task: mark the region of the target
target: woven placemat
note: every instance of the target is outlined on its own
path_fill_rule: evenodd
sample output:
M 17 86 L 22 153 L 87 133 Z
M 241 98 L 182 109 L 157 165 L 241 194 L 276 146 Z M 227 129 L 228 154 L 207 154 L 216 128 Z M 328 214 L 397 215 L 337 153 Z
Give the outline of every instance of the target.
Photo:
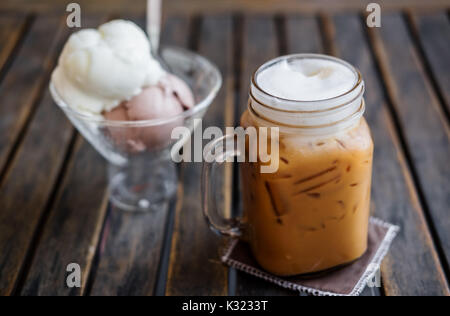
M 399 227 L 385 222 L 376 218 L 371 218 L 369 228 L 368 250 L 361 258 L 351 264 L 334 271 L 312 278 L 305 278 L 300 276 L 288 277 L 278 277 L 264 271 L 256 262 L 251 253 L 249 246 L 245 242 L 238 240 L 232 240 L 221 260 L 227 265 L 260 278 L 278 285 L 282 287 L 318 296 L 356 296 L 360 295 L 368 283 L 376 274 L 394 239 L 399 231 Z

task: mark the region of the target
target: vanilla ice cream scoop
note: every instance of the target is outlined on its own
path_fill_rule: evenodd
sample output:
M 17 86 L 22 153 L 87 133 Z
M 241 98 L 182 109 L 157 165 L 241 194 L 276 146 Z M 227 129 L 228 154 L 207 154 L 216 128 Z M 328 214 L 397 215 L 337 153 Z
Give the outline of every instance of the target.
M 166 74 L 158 62 L 152 57 L 148 40 L 144 32 L 136 25 L 129 21 L 115 20 L 102 25 L 97 29 L 85 29 L 71 35 L 64 47 L 57 66 L 52 75 L 51 80 L 57 92 L 70 107 L 85 114 L 98 115 L 105 111 L 110 111 L 124 101 L 129 100 L 140 93 L 144 87 L 157 84 L 160 79 Z
M 306 58 L 289 62 L 285 60 L 262 71 L 258 76 L 258 85 L 265 91 L 276 97 L 292 100 L 310 101 L 319 100 L 323 100 L 339 96 L 347 92 L 353 88 L 356 83 L 358 78 L 356 73 L 348 67 L 338 62 L 317 58 Z

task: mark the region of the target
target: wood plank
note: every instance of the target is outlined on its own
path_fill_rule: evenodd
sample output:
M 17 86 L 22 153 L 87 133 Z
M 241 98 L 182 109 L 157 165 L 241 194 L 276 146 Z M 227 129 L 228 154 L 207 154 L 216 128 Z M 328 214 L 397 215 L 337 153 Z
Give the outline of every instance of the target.
M 343 0 L 339 1 L 321 0 L 285 0 L 281 1 L 269 0 L 254 0 L 250 1 L 234 0 L 216 0 L 212 1 L 198 0 L 165 0 L 165 6 L 168 13 L 197 14 L 229 13 L 238 11 L 252 13 L 272 13 L 276 12 L 293 13 L 317 13 L 324 10 L 333 11 L 350 11 L 348 10 L 360 11 L 366 7 L 373 0 Z M 128 1 L 122 0 L 106 0 L 101 1 L 80 0 L 76 1 L 81 5 L 82 10 L 89 12 L 107 12 L 140 13 L 145 12 L 145 0 L 135 0 L 131 6 Z M 38 12 L 43 12 L 54 11 L 59 13 L 64 12 L 67 5 L 67 1 L 61 0 L 41 0 L 37 1 L 21 0 L 3 0 L 0 4 L 0 10 L 22 10 Z M 385 11 L 397 10 L 406 8 L 425 9 L 432 10 L 449 8 L 449 4 L 447 0 L 380 0 L 376 3 L 380 3 Z
M 244 20 L 243 31 L 243 43 L 241 64 L 240 93 L 239 111 L 238 112 L 239 118 L 247 108 L 248 94 L 250 87 L 250 81 L 253 74 L 262 64 L 276 57 L 280 54 L 279 47 L 274 19 L 270 16 L 263 15 L 261 16 L 249 16 Z
M 171 204 L 162 205 L 161 209 L 155 212 L 136 214 L 126 213 L 113 207 L 106 222 L 100 250 L 100 263 L 95 275 L 95 279 L 92 290 L 89 294 L 96 296 L 134 296 L 153 295 L 156 282 L 168 212 Z
M 53 192 L 54 188 L 63 165 L 65 156 L 74 132 L 69 122 L 65 119 L 64 115 L 55 105 L 48 91 L 37 111 L 35 118 L 32 122 L 28 132 L 8 175 L 0 189 L 0 203 L 2 207 L 0 214 L 0 252 L 1 256 L 0 263 L 0 294 L 5 295 L 11 294 L 13 286 L 24 263 L 28 249 L 32 243 L 33 237 Z
M 102 158 L 91 145 L 86 142 L 80 137 L 77 142 L 72 164 L 61 186 L 60 192 L 52 209 L 39 244 L 21 295 L 43 295 L 47 296 L 58 295 L 81 295 L 85 293 L 87 281 L 106 212 L 108 199 L 105 163 Z M 67 288 L 66 283 L 66 266 L 71 263 L 80 264 L 82 281 L 81 288 Z
M 0 14 L 0 42 L 3 44 L 0 48 L 0 73 L 4 75 L 5 69 L 4 68 L 6 63 L 11 56 L 15 48 L 18 44 L 26 28 L 27 18 L 23 15 L 17 15 L 19 14 L 12 15 Z
M 18 147 L 17 159 L 11 160 L 10 167 L 4 177 L 1 185 L 0 198 L 2 209 L 0 213 L 0 295 L 11 295 L 17 283 L 19 274 L 24 265 L 25 258 L 42 215 L 63 162 L 64 154 L 72 134 L 69 126 L 62 115 L 54 106 L 47 92 L 37 111 L 35 119 L 31 124 L 22 146 Z M 38 19 L 27 34 L 21 49 L 5 79 L 0 87 L 0 97 L 2 101 L 0 108 L 1 152 L 0 165 L 4 164 L 8 155 L 7 151 L 13 147 L 13 136 L 7 132 L 11 130 L 18 132 L 20 123 L 25 123 L 23 116 L 27 115 L 40 93 L 40 89 L 45 89 L 44 82 L 51 63 L 51 58 L 56 46 L 62 42 L 63 33 L 59 31 L 61 18 L 48 18 L 48 24 L 42 23 L 45 18 Z M 48 46 L 43 49 L 42 44 Z M 45 178 L 47 182 L 41 182 Z
M 176 213 L 166 292 L 167 295 L 225 295 L 229 292 L 227 284 L 228 278 L 227 268 L 220 261 L 222 238 L 214 234 L 206 224 L 202 214 L 200 186 L 201 171 L 202 167 L 200 163 L 184 163 L 182 177 L 184 193 Z M 218 96 L 209 109 L 203 121 L 203 128 L 210 126 L 222 127 L 233 122 L 226 122 L 226 118 L 233 118 L 232 113 L 226 113 L 233 108 L 233 99 L 231 78 L 232 66 L 232 20 L 230 16 L 218 17 L 212 16 L 204 19 L 200 33 L 199 52 L 210 59 L 218 65 L 224 77 L 224 86 Z M 225 200 L 221 206 L 226 208 L 229 203 Z
M 448 271 L 450 259 L 450 220 L 448 213 L 450 202 L 450 195 L 448 191 L 450 184 L 450 165 L 447 160 L 450 155 L 450 128 L 439 104 L 438 99 L 426 78 L 423 67 L 413 44 L 404 20 L 400 14 L 385 14 L 383 20 L 384 26 L 378 31 L 372 29 L 370 33 L 382 74 L 385 81 L 388 94 L 393 104 L 406 148 L 413 168 L 414 181 L 419 185 L 420 201 L 424 203 L 427 219 L 437 245 L 444 269 Z
M 427 65 L 431 71 L 434 81 L 435 86 L 437 87 L 440 94 L 440 98 L 447 110 L 447 116 L 449 119 L 450 107 L 450 44 L 450 25 L 447 13 L 442 12 L 425 15 L 411 14 L 409 15 L 419 41 L 422 50 L 426 58 Z
M 286 22 L 287 54 L 306 53 L 324 53 L 323 41 L 321 40 L 320 27 L 318 20 L 314 17 L 310 16 L 287 16 Z
M 60 175 L 60 182 L 56 183 L 54 191 L 55 198 L 47 204 L 48 212 L 42 219 L 42 234 L 36 237 L 36 248 L 31 256 L 27 273 L 23 283 L 22 295 L 80 295 L 84 293 L 89 273 L 106 210 L 107 200 L 107 186 L 103 159 L 96 152 L 82 137 L 75 135 L 73 148 L 69 148 L 66 164 Z M 69 263 L 77 263 L 81 266 L 82 278 L 82 289 L 70 289 L 66 287 L 65 279 L 67 275 L 66 268 Z M 45 100 L 54 107 L 52 111 L 59 113 L 53 124 L 58 124 L 62 132 L 72 135 L 74 130 L 64 115 L 51 100 L 47 92 Z M 96 16 L 85 17 L 85 26 L 93 27 L 104 21 L 106 17 Z M 45 187 L 52 182 L 44 184 L 42 176 L 40 179 L 35 179 L 34 187 Z M 57 153 L 57 144 L 52 144 L 40 149 Z M 47 119 L 37 116 L 35 120 L 41 119 L 41 125 L 48 124 Z M 29 133 L 36 138 L 40 137 L 38 129 Z M 51 161 L 37 161 L 42 165 L 51 166 Z M 34 156 L 33 152 L 27 152 L 27 156 Z M 63 159 L 64 155 L 60 153 L 59 159 Z M 55 136 L 48 137 L 51 141 Z M 58 130 L 53 132 L 58 135 Z M 30 210 L 34 207 L 30 205 Z
M 12 153 L 22 130 L 34 109 L 36 100 L 40 97 L 40 94 L 46 84 L 51 65 L 55 60 L 55 53 L 56 47 L 62 35 L 62 18 L 59 16 L 39 16 L 33 22 L 28 32 L 26 33 L 20 50 L 10 66 L 8 72 L 4 78 L 0 85 L 0 100 L 2 100 L 0 107 L 0 171 L 4 169 L 6 165 L 12 157 Z
M 366 89 L 365 98 L 367 105 L 365 116 L 371 128 L 375 145 L 372 193 L 372 207 L 374 211 L 374 215 L 384 220 L 392 222 L 401 226 L 401 231 L 382 266 L 382 274 L 386 295 L 437 295 L 448 294 L 448 289 L 423 213 L 416 190 L 411 183 L 411 175 L 408 170 L 402 150 L 395 131 L 383 89 L 364 31 L 360 17 L 356 15 L 340 15 L 334 19 L 337 54 L 360 69 L 366 83 Z
M 166 225 L 169 213 L 173 209 L 173 204 L 166 204 L 159 211 L 146 214 L 129 214 L 116 209 L 112 210 L 107 220 L 102 238 L 99 262 L 90 295 L 153 295 L 158 277 L 158 273 L 165 273 L 159 269 Z M 189 23 L 187 18 L 173 17 L 166 22 L 162 36 L 162 43 L 168 45 L 187 46 Z M 142 18 L 137 20 L 140 25 L 145 25 Z

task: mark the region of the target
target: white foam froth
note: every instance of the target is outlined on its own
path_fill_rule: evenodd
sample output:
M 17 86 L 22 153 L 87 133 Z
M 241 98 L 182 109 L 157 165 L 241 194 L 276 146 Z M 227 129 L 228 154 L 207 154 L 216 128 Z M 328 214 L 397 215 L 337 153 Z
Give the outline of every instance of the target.
M 342 95 L 352 89 L 357 81 L 357 74 L 350 68 L 340 63 L 334 61 L 317 58 L 306 58 L 289 61 L 284 60 L 264 70 L 258 74 L 257 82 L 261 89 L 274 96 L 285 99 L 303 101 L 311 101 L 328 99 Z
M 358 121 L 364 112 L 363 96 L 364 92 L 364 82 L 356 69 L 349 64 L 339 59 L 330 56 L 311 54 L 300 54 L 281 57 L 264 65 L 257 71 L 255 80 L 257 84 L 252 83 L 250 91 L 251 109 L 261 117 L 269 121 L 297 127 L 312 128 L 329 125 L 331 130 L 342 130 Z

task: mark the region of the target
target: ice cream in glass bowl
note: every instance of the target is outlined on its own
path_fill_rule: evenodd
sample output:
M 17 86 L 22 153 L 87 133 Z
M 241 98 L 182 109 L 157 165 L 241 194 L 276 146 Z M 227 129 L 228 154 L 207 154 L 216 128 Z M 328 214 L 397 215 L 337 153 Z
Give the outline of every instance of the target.
M 71 35 L 63 49 L 51 78 L 50 90 L 54 100 L 81 134 L 108 162 L 110 201 L 120 209 L 130 211 L 145 211 L 156 210 L 175 193 L 177 178 L 176 169 L 171 154 L 179 150 L 186 138 L 172 137 L 173 128 L 184 126 L 193 131 L 195 119 L 202 118 L 217 94 L 222 84 L 222 78 L 216 66 L 205 58 L 195 53 L 179 48 L 162 48 L 161 55 L 171 72 L 165 70 L 151 54 L 149 42 L 144 32 L 131 21 L 115 20 L 102 25 L 97 29 L 85 29 Z

